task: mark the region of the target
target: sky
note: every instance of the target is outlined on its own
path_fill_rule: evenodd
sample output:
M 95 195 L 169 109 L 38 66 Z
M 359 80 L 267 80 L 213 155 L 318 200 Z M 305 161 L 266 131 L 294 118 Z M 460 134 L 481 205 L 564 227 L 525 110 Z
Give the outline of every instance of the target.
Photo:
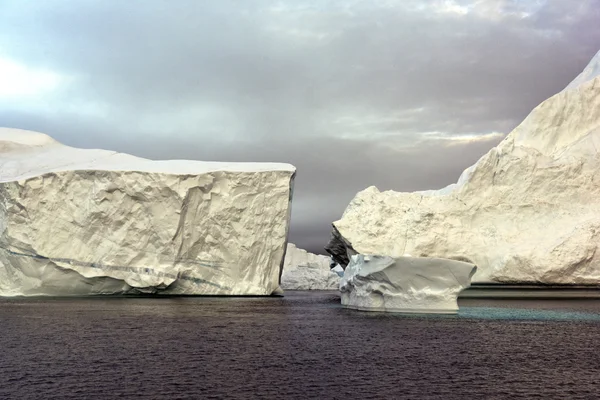
M 347 204 L 357 192 L 374 184 L 381 190 L 412 191 L 440 188 L 456 181 L 461 172 L 498 143 L 540 102 L 563 89 L 600 49 L 600 0 L 242 0 L 48 0 L 42 1 L 0 0 L 0 126 L 41 131 L 70 146 L 115 150 L 153 159 L 287 162 L 297 166 L 290 237 L 298 246 L 321 254 L 329 238 L 332 222 L 340 218 Z

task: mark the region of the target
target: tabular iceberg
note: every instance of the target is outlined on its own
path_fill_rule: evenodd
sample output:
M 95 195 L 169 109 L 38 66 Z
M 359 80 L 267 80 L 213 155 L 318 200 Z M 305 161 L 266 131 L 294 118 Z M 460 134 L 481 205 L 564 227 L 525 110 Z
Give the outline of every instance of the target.
M 341 298 L 342 305 L 349 308 L 367 311 L 376 311 L 414 313 L 456 313 L 458 309 L 457 298 L 459 293 L 470 286 L 471 278 L 477 269 L 475 265 L 455 260 L 432 258 L 399 257 L 395 258 L 384 256 L 358 254 L 351 257 L 340 284 Z
M 335 269 L 331 269 L 331 258 L 326 256 L 313 254 L 297 247 L 293 244 L 289 243 L 287 248 L 281 282 L 281 288 L 285 290 L 338 290 L 339 286 L 340 276 Z
M 73 295 L 139 293 L 220 295 L 269 295 L 277 291 L 286 248 L 295 168 L 288 164 L 262 163 L 229 163 L 186 161 L 153 161 L 111 151 L 78 149 L 65 146 L 40 133 L 2 128 L 0 132 L 0 295 Z
M 573 284 L 600 284 L 600 68 L 600 51 L 582 73 L 562 91 L 542 103 L 496 147 L 491 150 L 474 165 L 464 171 L 457 183 L 437 191 L 401 193 L 391 191 L 381 192 L 374 186 L 358 193 L 348 206 L 340 220 L 335 222 L 331 241 L 327 248 L 337 262 L 345 265 L 352 254 L 382 254 L 394 257 L 409 253 L 417 256 L 438 257 L 468 261 L 478 266 L 473 282 Z

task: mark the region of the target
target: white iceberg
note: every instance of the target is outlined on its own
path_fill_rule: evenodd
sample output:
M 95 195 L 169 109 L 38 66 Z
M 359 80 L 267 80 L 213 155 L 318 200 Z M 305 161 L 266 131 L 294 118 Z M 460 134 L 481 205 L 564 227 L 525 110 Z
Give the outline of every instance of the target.
M 357 254 L 351 257 L 340 284 L 341 302 L 344 307 L 366 311 L 376 311 L 410 313 L 433 313 L 452 314 L 458 311 L 457 298 L 460 292 L 470 286 L 471 278 L 478 267 L 472 264 L 454 260 L 434 258 L 396 257 Z
M 0 296 L 35 295 L 73 295 L 139 293 L 213 295 L 268 295 L 277 292 L 286 246 L 291 207 L 292 187 L 295 168 L 288 164 L 264 163 L 230 163 L 187 161 L 153 161 L 111 151 L 78 149 L 62 145 L 44 134 L 1 127 L 0 134 Z
M 286 253 L 281 283 L 281 288 L 285 290 L 338 290 L 339 286 L 340 278 L 339 272 L 341 267 L 331 269 L 331 257 L 311 253 L 297 247 L 293 244 L 289 243 Z
M 391 191 L 380 192 L 377 188 L 371 187 L 359 192 L 348 206 L 340 220 L 335 222 L 331 241 L 327 248 L 337 262 L 345 266 L 353 254 L 381 254 L 396 257 L 409 253 L 419 257 L 437 257 L 463 260 L 478 265 L 473 281 L 480 283 L 600 284 L 600 51 L 580 76 L 563 90 L 542 103 L 496 147 L 491 150 L 474 165 L 464 171 L 457 183 L 438 191 L 403 193 Z

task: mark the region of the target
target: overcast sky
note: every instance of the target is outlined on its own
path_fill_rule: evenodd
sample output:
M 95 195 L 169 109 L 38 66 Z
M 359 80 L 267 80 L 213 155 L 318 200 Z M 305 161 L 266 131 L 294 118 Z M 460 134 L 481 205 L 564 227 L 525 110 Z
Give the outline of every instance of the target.
M 232 0 L 46 0 L 42 1 L 0 0 L 0 126 L 41 131 L 68 145 L 87 148 L 104 148 L 155 159 L 179 158 L 224 161 L 276 161 L 293 163 L 298 169 L 293 206 L 291 242 L 319 253 L 328 240 L 331 222 L 338 219 L 355 193 L 373 184 L 382 190 L 409 191 L 440 188 L 457 180 L 460 173 L 493 146 L 543 100 L 565 87 L 600 48 L 600 0 L 476 0 L 466 1 L 382 0 L 290 0 L 286 1 Z

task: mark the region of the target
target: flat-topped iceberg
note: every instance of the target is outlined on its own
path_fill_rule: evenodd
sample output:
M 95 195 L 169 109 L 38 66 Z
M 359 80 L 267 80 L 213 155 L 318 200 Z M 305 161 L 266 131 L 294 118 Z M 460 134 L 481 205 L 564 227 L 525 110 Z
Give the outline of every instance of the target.
M 339 266 L 338 269 L 331 269 L 331 257 L 311 253 L 297 247 L 293 244 L 289 243 L 287 248 L 281 282 L 281 288 L 285 290 L 339 290 L 340 275 L 336 271 L 343 271 Z
M 475 265 L 460 261 L 436 258 L 419 258 L 404 256 L 395 258 L 387 256 L 357 254 L 351 257 L 340 284 L 342 306 L 358 310 L 411 313 L 435 313 L 452 314 L 458 311 L 457 297 L 460 292 L 470 286 L 471 278 L 477 269 Z
M 464 171 L 457 183 L 438 191 L 403 193 L 391 191 L 380 192 L 377 188 L 371 187 L 359 192 L 347 207 L 341 219 L 335 222 L 331 241 L 327 249 L 338 263 L 346 265 L 351 254 L 383 254 L 395 257 L 408 253 L 422 257 L 436 257 L 465 260 L 479 266 L 473 282 L 568 284 L 600 284 L 600 51 L 580 75 L 562 91 L 543 102 L 496 147 L 492 149 L 475 164 Z
M 288 164 L 264 163 L 226 163 L 177 160 L 173 161 L 153 161 L 111 151 L 78 149 L 62 145 L 42 133 L 0 128 L 0 295 L 74 295 L 142 293 L 213 295 L 269 295 L 279 290 L 279 281 L 286 247 L 291 208 L 292 187 L 295 168 Z

